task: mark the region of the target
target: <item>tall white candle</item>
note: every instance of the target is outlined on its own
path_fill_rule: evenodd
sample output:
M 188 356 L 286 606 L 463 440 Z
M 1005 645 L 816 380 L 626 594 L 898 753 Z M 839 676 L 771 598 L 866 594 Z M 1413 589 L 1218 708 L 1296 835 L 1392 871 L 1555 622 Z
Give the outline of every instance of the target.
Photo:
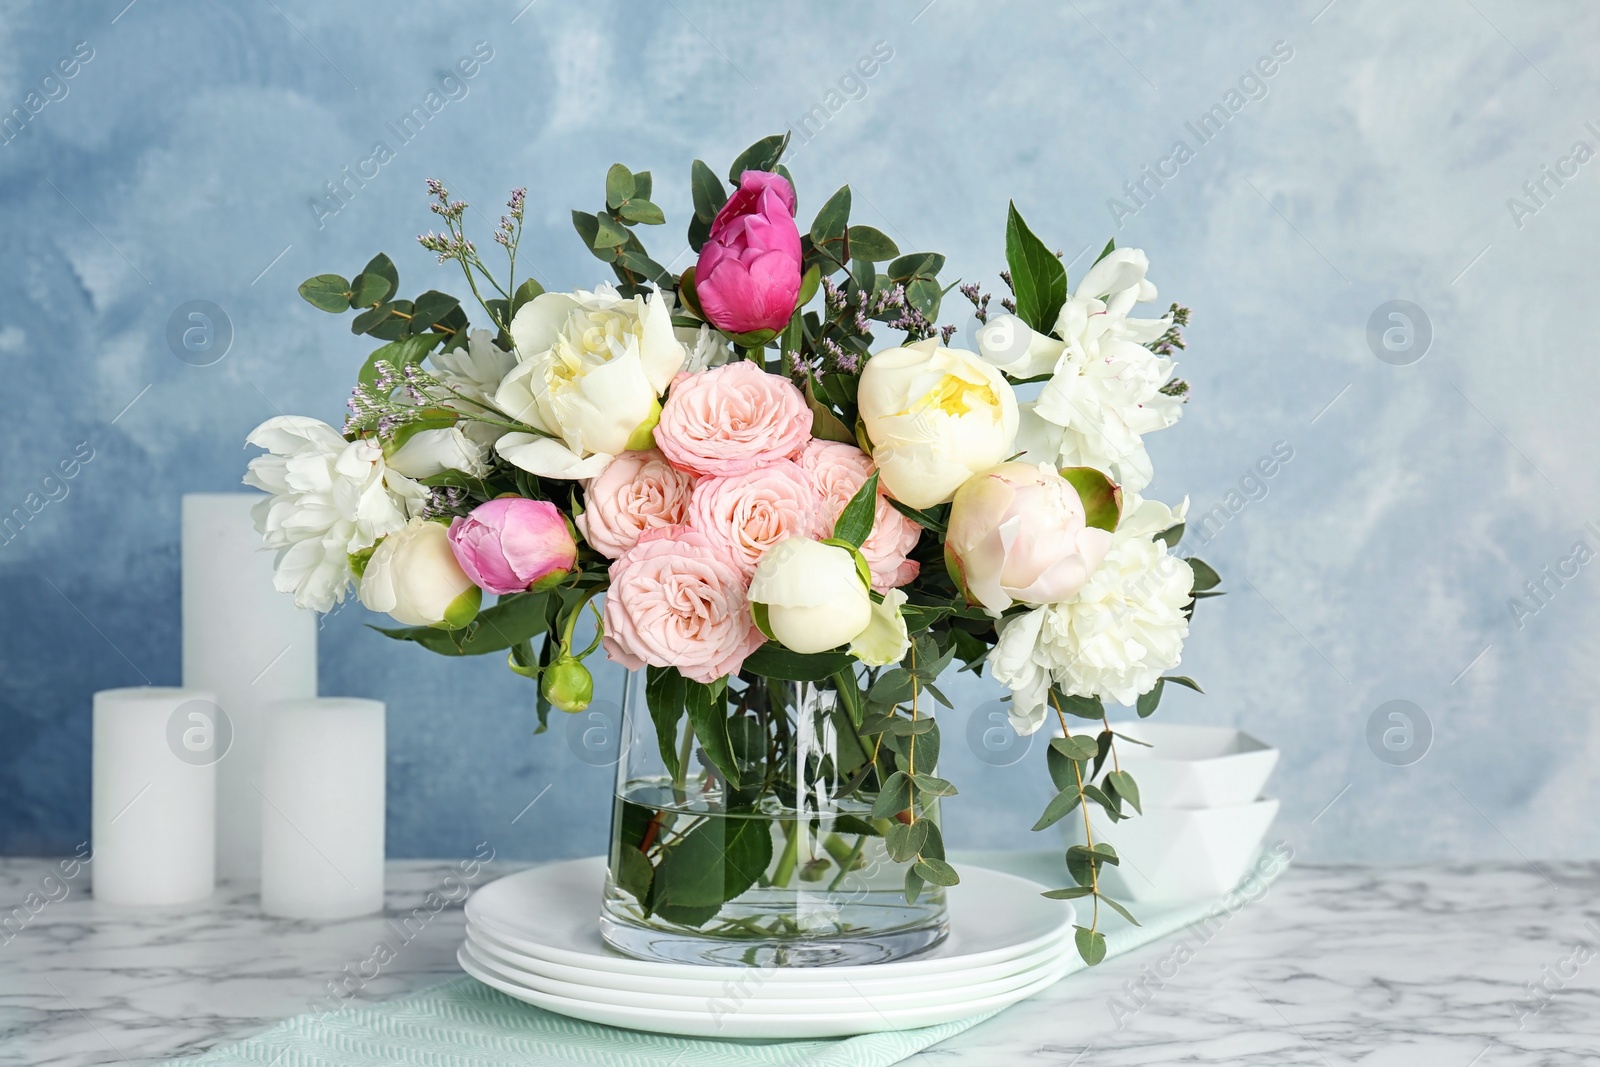
M 182 578 L 184 685 L 214 691 L 225 713 L 232 742 L 218 766 L 217 860 L 219 877 L 254 877 L 259 871 L 261 811 L 259 785 L 264 706 L 281 700 L 314 697 L 317 691 L 316 614 L 294 606 L 292 597 L 273 588 L 273 553 L 265 549 L 252 521 L 250 507 L 266 498 L 258 493 L 188 494 L 183 497 Z
M 281 702 L 266 714 L 262 772 L 261 903 L 266 914 L 297 918 L 336 919 L 372 913 L 383 906 L 385 838 L 385 704 L 375 701 L 343 697 Z
M 144 687 L 99 691 L 93 699 L 92 774 L 92 882 L 94 898 L 112 905 L 178 905 L 203 898 L 213 891 L 215 871 L 215 760 L 210 756 L 217 716 L 216 698 L 209 692 L 174 688 Z

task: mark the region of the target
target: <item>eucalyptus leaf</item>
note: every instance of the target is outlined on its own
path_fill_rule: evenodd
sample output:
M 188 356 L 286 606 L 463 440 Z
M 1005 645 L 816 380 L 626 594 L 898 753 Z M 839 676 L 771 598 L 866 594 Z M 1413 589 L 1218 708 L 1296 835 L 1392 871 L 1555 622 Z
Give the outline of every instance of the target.
M 620 163 L 615 163 L 608 169 L 605 182 L 607 207 L 616 211 L 635 194 L 636 185 L 634 177 L 629 168 Z
M 1061 790 L 1047 805 L 1044 811 L 1031 829 L 1036 832 L 1048 828 L 1075 810 L 1079 805 L 1081 798 L 1075 786 Z
M 1213 589 L 1221 583 L 1220 575 L 1211 567 L 1198 558 L 1190 557 L 1185 560 L 1190 567 L 1194 575 L 1192 590 L 1197 593 Z
M 864 225 L 855 225 L 847 229 L 851 257 L 857 261 L 864 260 L 875 262 L 886 262 L 899 256 L 899 249 L 893 240 L 876 228 Z
M 766 171 L 772 171 L 777 165 L 790 140 L 790 134 L 786 132 L 780 135 L 769 135 L 756 142 L 739 154 L 730 167 L 729 180 L 736 188 L 739 184 L 742 173 L 750 169 Z
M 872 809 L 872 818 L 893 818 L 910 807 L 910 781 L 903 772 L 896 771 L 884 782 Z
M 1082 959 L 1090 966 L 1096 965 L 1104 960 L 1107 950 L 1105 936 L 1098 931 L 1078 926 L 1075 931 L 1075 943 Z
M 321 310 L 332 313 L 341 313 L 349 309 L 352 292 L 352 284 L 341 276 L 334 274 L 321 274 L 305 280 L 298 288 L 299 294 L 309 303 Z

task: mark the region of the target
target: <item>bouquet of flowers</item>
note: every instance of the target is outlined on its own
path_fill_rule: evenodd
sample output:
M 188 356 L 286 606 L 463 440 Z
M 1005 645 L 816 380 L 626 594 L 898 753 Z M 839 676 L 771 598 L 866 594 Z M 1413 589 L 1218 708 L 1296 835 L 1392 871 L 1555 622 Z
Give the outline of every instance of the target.
M 465 230 L 465 205 L 430 180 L 431 207 L 445 229 L 420 236 L 422 246 L 460 267 L 481 320 L 475 329 L 461 300 L 434 289 L 402 300 L 395 265 L 381 253 L 352 278 L 324 273 L 299 286 L 305 300 L 328 313 L 356 312 L 350 330 L 383 341 L 360 369 L 342 430 L 306 417 L 273 417 L 255 430 L 247 483 L 270 493 L 255 512 L 267 544 L 277 550 L 276 586 L 304 606 L 328 612 L 355 586 L 361 602 L 400 624 L 380 632 L 448 656 L 506 653 L 511 670 L 537 681 L 540 730 L 550 709 L 583 710 L 594 688 L 584 659 L 598 650 L 646 678 L 651 715 L 679 798 L 692 765 L 733 810 L 808 788 L 771 770 L 784 730 L 752 712 L 756 688 L 775 679 L 827 686 L 860 756 L 825 771 L 871 800 L 852 827 L 900 865 L 906 899 L 958 881 L 926 802 L 956 790 L 936 773 L 940 673 L 953 666 L 988 673 L 1011 690 L 1010 721 L 1023 734 L 1054 724 L 1046 766 L 1057 791 L 1035 830 L 1083 808 L 1085 842 L 1067 850 L 1073 884 L 1051 895 L 1095 898 L 1094 918 L 1076 937 L 1090 963 L 1105 955 L 1098 908 L 1100 871 L 1117 853 L 1090 833 L 1086 806 L 1097 804 L 1113 822 L 1139 809 L 1138 786 L 1117 765 L 1105 700 L 1152 712 L 1177 666 L 1195 599 L 1217 594 L 1218 575 L 1201 561 L 1175 556 L 1186 510 L 1139 496 L 1153 476 L 1143 436 L 1176 423 L 1188 394 L 1172 363 L 1188 310 L 1135 317 L 1156 295 L 1143 252 L 1109 245 L 1073 288 L 1061 259 L 1009 208 L 1001 312 L 975 283 L 958 286 L 973 310 L 976 352 L 950 346 L 957 326 L 937 324 L 951 289 L 942 254 L 902 251 L 883 231 L 851 222 L 851 188 L 838 189 L 800 230 L 795 180 L 781 161 L 787 137 L 767 137 L 737 156 L 725 185 L 703 161 L 693 161 L 688 239 L 699 259 L 677 276 L 649 256 L 640 234 L 665 221 L 648 172 L 612 165 L 598 211 L 572 213 L 577 235 L 617 280 L 561 293 L 516 274 L 525 192 L 514 190 L 493 237 L 505 255 L 504 273 L 490 268 Z M 659 810 L 642 808 L 617 880 L 650 911 L 692 928 L 751 885 L 773 883 L 771 839 L 753 842 L 708 902 L 669 885 L 673 853 L 694 835 L 665 833 Z M 577 623 L 591 614 L 596 639 L 575 648 Z

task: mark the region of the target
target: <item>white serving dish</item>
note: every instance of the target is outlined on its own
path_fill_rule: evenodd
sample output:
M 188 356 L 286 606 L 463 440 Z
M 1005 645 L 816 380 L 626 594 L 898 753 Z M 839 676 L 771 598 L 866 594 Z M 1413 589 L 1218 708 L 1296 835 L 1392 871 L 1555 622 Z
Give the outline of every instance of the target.
M 514 998 L 573 1018 L 619 1027 L 688 1036 L 728 1039 L 793 1039 L 835 1037 L 915 1028 L 953 1021 L 998 1010 L 1044 990 L 1071 968 L 1072 958 L 1064 952 L 1058 966 L 1032 983 L 1008 992 L 976 998 L 963 998 L 951 1005 L 875 1009 L 870 998 L 862 998 L 863 1010 L 856 1012 L 823 1011 L 784 1015 L 762 1012 L 760 1004 L 747 1000 L 729 1000 L 694 1011 L 677 1011 L 608 1005 L 537 991 L 502 978 L 477 963 L 462 946 L 457 961 L 468 975 Z
M 636 960 L 613 951 L 603 943 L 598 929 L 599 905 L 605 872 L 604 858 L 594 857 L 535 867 L 482 886 L 473 892 L 465 906 L 466 919 L 502 944 L 537 959 L 583 969 L 673 980 L 719 980 L 747 974 L 749 968 Z M 864 981 L 957 972 L 1023 958 L 1069 934 L 1075 915 L 1072 903 L 1039 896 L 1045 887 L 1024 878 L 982 868 L 964 867 L 961 884 L 946 890 L 952 932 L 943 943 L 914 957 L 879 964 L 817 968 L 778 968 L 772 973 L 774 982 Z
M 1279 809 L 1278 799 L 1263 799 L 1253 803 L 1209 809 L 1190 809 L 1145 807 L 1144 813 L 1112 824 L 1097 806 L 1090 806 L 1090 822 L 1097 841 L 1107 841 L 1115 847 L 1121 863 L 1101 867 L 1101 886 L 1111 897 L 1145 903 L 1169 903 L 1221 897 L 1233 890 L 1245 876 Z M 1075 839 L 1082 842 L 1082 819 L 1068 819 Z
M 1133 775 L 1145 808 L 1224 808 L 1250 804 L 1258 799 L 1279 758 L 1278 750 L 1237 729 L 1198 725 L 1133 722 L 1113 725 L 1116 732 L 1147 743 L 1149 747 L 1123 742 L 1116 746 L 1121 767 Z
M 663 993 L 709 997 L 721 996 L 728 988 L 748 989 L 750 997 L 761 1000 L 824 999 L 840 997 L 841 991 L 891 995 L 932 994 L 977 986 L 1012 977 L 1074 951 L 1070 928 L 1064 928 L 1057 940 L 1045 942 L 1030 954 L 1006 961 L 954 971 L 917 975 L 888 974 L 842 981 L 828 976 L 835 968 L 805 969 L 814 981 L 752 982 L 749 976 L 766 973 L 753 969 L 729 975 L 714 967 L 715 976 L 697 979 L 669 978 L 591 969 L 556 963 L 520 952 L 490 932 L 469 922 L 466 929 L 467 939 L 478 956 L 484 954 L 516 971 L 575 985 L 651 994 Z

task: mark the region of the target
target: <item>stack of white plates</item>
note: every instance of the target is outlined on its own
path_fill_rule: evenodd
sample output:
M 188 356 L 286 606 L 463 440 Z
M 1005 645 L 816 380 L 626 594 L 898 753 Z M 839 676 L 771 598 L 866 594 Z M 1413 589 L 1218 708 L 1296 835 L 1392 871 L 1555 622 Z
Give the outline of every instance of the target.
M 996 1010 L 1026 998 L 1057 981 L 1074 962 L 1071 904 L 1039 896 L 1044 887 L 1017 876 L 964 866 L 962 884 L 947 890 L 951 932 L 945 943 L 910 959 L 874 965 L 784 969 L 663 963 L 630 959 L 604 946 L 598 931 L 598 907 L 604 875 L 604 860 L 593 858 L 536 867 L 479 888 L 466 903 L 467 939 L 458 952 L 458 963 L 474 978 L 513 997 L 563 1015 L 608 1025 L 682 1035 L 736 1039 L 828 1037 L 926 1026 Z

